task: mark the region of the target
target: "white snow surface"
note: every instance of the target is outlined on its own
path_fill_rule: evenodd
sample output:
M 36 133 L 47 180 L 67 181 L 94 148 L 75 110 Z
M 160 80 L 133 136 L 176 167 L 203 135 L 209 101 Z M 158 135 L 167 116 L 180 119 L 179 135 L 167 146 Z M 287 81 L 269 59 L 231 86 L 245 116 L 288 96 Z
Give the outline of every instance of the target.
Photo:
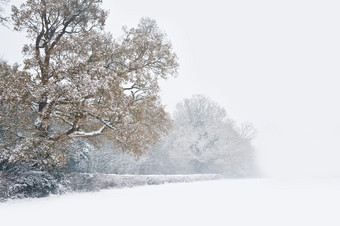
M 229 179 L 223 180 L 161 185 L 119 189 L 112 189 L 94 193 L 81 193 L 50 197 L 42 199 L 16 200 L 0 204 L 0 219 L 1 225 L 33 225 L 37 226 L 42 225 L 89 225 L 93 226 L 112 225 L 155 225 L 159 226 L 168 225 L 174 226 L 181 225 L 189 226 L 195 225 L 270 226 L 301 226 L 306 225 L 311 226 L 318 225 L 327 226 L 340 225 L 340 179 L 329 178 L 327 179 Z

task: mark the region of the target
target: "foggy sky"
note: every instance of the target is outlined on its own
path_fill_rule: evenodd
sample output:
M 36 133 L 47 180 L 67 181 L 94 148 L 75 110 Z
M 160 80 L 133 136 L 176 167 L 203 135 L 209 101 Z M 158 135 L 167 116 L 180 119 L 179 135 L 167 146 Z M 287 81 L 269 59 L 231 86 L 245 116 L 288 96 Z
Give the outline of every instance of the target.
M 173 112 L 176 103 L 195 94 L 203 94 L 216 101 L 226 109 L 230 117 L 240 123 L 248 121 L 252 123 L 259 133 L 254 142 L 257 150 L 262 171 L 268 176 L 329 176 L 340 175 L 340 138 L 339 76 L 340 48 L 339 12 L 340 2 L 333 0 L 285 0 L 279 1 L 263 0 L 211 1 L 177 0 L 104 0 L 103 7 L 110 10 L 106 29 L 116 37 L 121 34 L 120 29 L 122 25 L 135 26 L 141 17 L 150 17 L 156 20 L 160 28 L 167 33 L 179 57 L 180 67 L 179 76 L 162 83 L 162 99 L 168 111 Z M 0 57 L 13 63 L 21 61 L 21 50 L 24 40 L 24 34 L 14 33 L 1 26 Z

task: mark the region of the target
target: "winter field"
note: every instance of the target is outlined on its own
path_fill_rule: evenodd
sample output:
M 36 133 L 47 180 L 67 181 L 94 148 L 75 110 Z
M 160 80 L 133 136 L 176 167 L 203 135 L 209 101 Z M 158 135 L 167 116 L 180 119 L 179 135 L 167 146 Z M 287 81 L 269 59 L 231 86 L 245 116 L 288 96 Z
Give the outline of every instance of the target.
M 94 193 L 83 193 L 71 194 L 40 199 L 11 201 L 0 204 L 0 217 L 1 225 L 92 225 L 155 225 L 159 226 L 166 225 L 229 225 L 236 226 L 240 225 L 279 226 L 308 226 L 321 225 L 325 226 L 340 225 L 340 179 L 330 178 L 326 179 L 235 179 L 149 186 L 119 189 L 112 189 Z

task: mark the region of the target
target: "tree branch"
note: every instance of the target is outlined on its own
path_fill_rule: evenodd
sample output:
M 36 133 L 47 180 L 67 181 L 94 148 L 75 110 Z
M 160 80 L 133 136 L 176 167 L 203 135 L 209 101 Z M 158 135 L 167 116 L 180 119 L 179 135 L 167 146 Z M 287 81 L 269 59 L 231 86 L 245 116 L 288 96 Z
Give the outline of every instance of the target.
M 95 131 L 90 132 L 76 131 L 69 135 L 70 138 L 83 138 L 92 137 L 100 135 L 103 135 L 103 131 L 107 126 L 105 125 L 103 126 L 99 129 Z

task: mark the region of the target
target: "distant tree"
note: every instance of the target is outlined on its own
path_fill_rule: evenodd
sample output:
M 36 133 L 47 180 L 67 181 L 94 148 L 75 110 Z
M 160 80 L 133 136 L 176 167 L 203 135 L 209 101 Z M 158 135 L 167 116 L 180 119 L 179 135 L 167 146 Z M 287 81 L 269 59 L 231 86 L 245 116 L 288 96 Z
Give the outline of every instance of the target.
M 12 7 L 12 18 L 16 31 L 25 30 L 32 43 L 24 46 L 23 51 L 26 58 L 23 72 L 17 71 L 1 75 L 0 81 L 6 79 L 7 83 L 1 83 L 3 91 L 0 96 L 1 106 L 19 106 L 21 113 L 31 116 L 28 120 L 17 120 L 15 127 L 22 127 L 21 139 L 12 146 L 2 145 L 0 150 L 11 161 L 29 160 L 41 167 L 48 167 L 65 163 L 65 154 L 59 146 L 77 138 L 87 138 L 104 135 L 115 142 L 116 146 L 123 150 L 130 151 L 136 155 L 140 155 L 146 150 L 148 145 L 157 142 L 161 133 L 169 129 L 170 119 L 160 102 L 158 80 L 177 74 L 177 56 L 172 51 L 172 46 L 164 33 L 160 31 L 154 20 L 143 18 L 137 28 L 124 28 L 124 34 L 119 40 L 113 40 L 112 36 L 102 31 L 108 13 L 100 7 L 101 0 L 29 0 L 18 8 Z M 9 134 L 13 126 L 0 117 L 0 124 Z M 31 118 L 35 117 L 34 123 Z
M 171 151 L 169 151 L 171 160 L 180 173 L 221 173 L 233 176 L 249 175 L 254 168 L 253 161 L 253 149 L 250 143 L 251 137 L 245 136 L 240 131 L 244 129 L 238 129 L 232 120 L 228 118 L 225 110 L 220 106 L 208 98 L 201 95 L 196 95 L 189 99 L 186 99 L 182 102 L 178 104 L 174 116 L 174 127 L 169 137 L 168 136 Z M 247 135 L 254 130 L 249 124 L 246 128 L 250 131 L 246 133 Z

